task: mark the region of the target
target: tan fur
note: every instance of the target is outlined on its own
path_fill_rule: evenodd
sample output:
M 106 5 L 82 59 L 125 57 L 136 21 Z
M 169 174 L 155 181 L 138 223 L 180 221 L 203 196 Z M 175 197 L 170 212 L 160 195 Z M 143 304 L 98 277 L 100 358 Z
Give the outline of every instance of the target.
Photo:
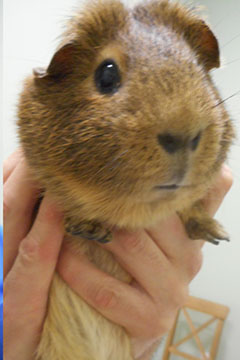
M 82 300 L 72 291 L 60 277 L 56 274 L 52 284 L 49 303 L 49 309 L 37 355 L 37 359 L 76 360 L 111 359 L 128 360 L 132 360 L 130 343 L 129 338 L 124 329 L 110 322 Z M 109 253 L 91 243 L 79 239 L 78 243 L 73 244 L 76 248 L 77 252 L 86 253 L 92 262 L 94 262 L 98 267 L 114 276 L 120 280 L 130 282 L 130 277 L 120 267 Z
M 27 78 L 19 106 L 19 135 L 28 162 L 38 180 L 54 197 L 74 223 L 81 221 L 96 221 L 109 227 L 116 226 L 134 230 L 151 226 L 158 220 L 178 211 L 190 236 L 195 239 L 201 235 L 210 241 L 215 237 L 224 238 L 225 233 L 219 224 L 207 217 L 201 205 L 200 200 L 212 184 L 225 158 L 233 136 L 232 125 L 209 75 L 209 70 L 219 66 L 219 51 L 217 41 L 205 23 L 194 13 L 178 4 L 163 0 L 146 2 L 133 9 L 127 9 L 118 1 L 101 1 L 93 2 L 71 20 L 58 50 L 46 71 L 36 71 L 34 76 Z M 132 360 L 133 356 L 129 338 L 125 330 L 107 320 L 75 294 L 56 274 L 51 291 L 48 312 L 36 360 Z M 130 276 L 119 266 L 111 255 L 95 243 L 78 238 L 69 239 L 77 252 L 85 254 L 101 269 L 126 282 L 130 282 Z M 101 62 L 110 58 L 114 59 L 121 71 L 121 87 L 113 96 L 105 96 L 99 93 L 94 82 L 94 73 Z M 197 151 L 190 151 L 186 146 L 173 155 L 168 153 L 158 144 L 157 135 L 168 133 L 181 138 L 185 145 L 200 132 L 202 136 Z M 172 183 L 184 175 L 184 187 L 171 192 L 157 190 L 156 186 Z

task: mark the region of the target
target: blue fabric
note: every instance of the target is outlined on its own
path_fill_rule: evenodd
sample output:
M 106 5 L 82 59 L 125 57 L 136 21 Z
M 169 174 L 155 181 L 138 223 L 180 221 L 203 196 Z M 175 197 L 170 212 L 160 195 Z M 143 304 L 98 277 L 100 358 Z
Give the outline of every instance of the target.
M 0 360 L 4 359 L 3 358 L 3 235 L 2 228 L 0 225 Z

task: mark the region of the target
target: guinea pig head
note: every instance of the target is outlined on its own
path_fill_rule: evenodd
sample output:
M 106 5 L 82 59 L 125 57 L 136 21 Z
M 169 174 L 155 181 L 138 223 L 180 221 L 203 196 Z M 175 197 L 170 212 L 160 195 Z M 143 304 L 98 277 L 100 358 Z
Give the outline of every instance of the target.
M 164 0 L 148 2 L 133 9 L 126 9 L 119 1 L 96 2 L 72 19 L 60 46 L 47 69 L 37 69 L 27 81 L 21 98 L 19 110 L 19 134 L 29 163 L 36 171 L 42 182 L 48 186 L 52 178 L 56 179 L 65 195 L 93 203 L 91 208 L 101 207 L 106 200 L 121 204 L 147 204 L 167 201 L 177 208 L 180 202 L 201 193 L 200 189 L 206 188 L 224 160 L 233 135 L 231 124 L 218 93 L 211 80 L 209 70 L 219 66 L 219 52 L 217 40 L 206 24 L 190 11 L 181 6 Z

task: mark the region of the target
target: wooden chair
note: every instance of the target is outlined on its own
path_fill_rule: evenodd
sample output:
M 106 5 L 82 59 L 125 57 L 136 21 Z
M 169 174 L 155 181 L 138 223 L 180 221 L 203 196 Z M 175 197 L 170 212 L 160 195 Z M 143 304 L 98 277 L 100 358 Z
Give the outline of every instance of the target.
M 224 322 L 229 312 L 229 307 L 205 300 L 190 296 L 185 306 L 181 309 L 179 311 L 176 317 L 174 325 L 168 336 L 162 360 L 169 360 L 171 355 L 174 354 L 185 359 L 194 360 L 214 360 L 216 357 L 217 351 Z M 198 334 L 205 329 L 206 329 L 215 322 L 217 322 L 210 347 L 210 349 L 206 350 Z M 176 330 L 178 326 L 178 322 L 180 315 L 184 315 L 185 320 L 188 325 L 190 331 L 188 335 L 181 339 L 176 341 L 175 336 Z M 201 356 L 200 358 L 179 350 L 179 346 L 186 342 L 190 340 L 194 339 L 197 347 L 200 352 Z M 195 327 L 194 322 L 189 313 L 193 311 L 192 310 L 209 315 L 212 317 L 209 319 L 200 326 Z

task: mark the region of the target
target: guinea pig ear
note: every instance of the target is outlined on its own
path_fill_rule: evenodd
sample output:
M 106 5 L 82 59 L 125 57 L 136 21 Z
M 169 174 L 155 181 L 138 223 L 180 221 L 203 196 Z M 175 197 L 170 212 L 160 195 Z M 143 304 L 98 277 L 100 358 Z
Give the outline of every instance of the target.
M 52 79 L 56 80 L 64 77 L 68 74 L 71 73 L 74 61 L 74 57 L 75 47 L 73 43 L 68 43 L 61 47 L 54 55 L 47 69 L 39 68 L 34 69 L 33 72 L 34 76 L 39 79 Z
M 220 67 L 220 54 L 218 42 L 216 38 L 208 26 L 204 21 L 200 20 L 196 23 L 191 25 L 185 30 L 185 37 L 189 42 L 198 55 L 200 63 L 203 63 L 207 71 L 210 71 L 211 69 Z
M 184 37 L 198 57 L 198 59 L 204 66 L 207 71 L 220 66 L 219 51 L 218 41 L 206 23 L 199 18 L 195 10 L 183 6 L 179 3 L 166 0 L 151 0 L 145 5 L 137 5 L 134 10 L 133 14 L 134 18 L 151 26 L 155 24 L 156 26 L 163 25 L 171 28 L 179 34 L 184 36 Z

